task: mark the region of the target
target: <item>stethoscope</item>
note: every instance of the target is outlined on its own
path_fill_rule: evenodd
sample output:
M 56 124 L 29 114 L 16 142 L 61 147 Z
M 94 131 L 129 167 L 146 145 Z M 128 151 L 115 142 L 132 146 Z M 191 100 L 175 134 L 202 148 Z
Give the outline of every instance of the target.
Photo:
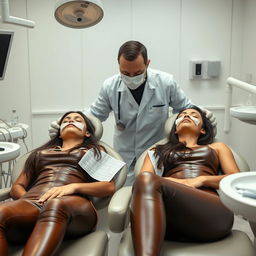
M 120 105 L 121 99 L 121 93 L 122 92 L 118 91 L 118 122 L 116 124 L 117 129 L 121 131 L 125 130 L 125 126 L 121 121 L 120 107 L 121 103 Z M 120 80 L 118 87 L 119 88 L 121 84 L 122 80 Z
M 121 93 L 122 92 L 118 91 L 118 122 L 116 124 L 116 128 L 121 131 L 125 130 L 125 126 L 121 121 L 120 105 L 121 99 Z M 122 80 L 120 80 L 118 87 L 119 88 L 121 84 Z

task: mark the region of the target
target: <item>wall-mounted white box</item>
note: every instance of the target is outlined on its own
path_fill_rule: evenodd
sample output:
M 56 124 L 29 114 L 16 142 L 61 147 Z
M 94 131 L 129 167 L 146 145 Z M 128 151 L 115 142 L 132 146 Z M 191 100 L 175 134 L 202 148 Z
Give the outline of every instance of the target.
M 207 76 L 211 78 L 216 77 L 218 77 L 220 74 L 220 61 L 207 61 L 207 66 L 206 64 L 207 70 Z
M 220 73 L 220 61 L 216 61 L 200 60 L 193 60 L 189 62 L 189 78 L 192 79 L 211 79 L 219 77 Z

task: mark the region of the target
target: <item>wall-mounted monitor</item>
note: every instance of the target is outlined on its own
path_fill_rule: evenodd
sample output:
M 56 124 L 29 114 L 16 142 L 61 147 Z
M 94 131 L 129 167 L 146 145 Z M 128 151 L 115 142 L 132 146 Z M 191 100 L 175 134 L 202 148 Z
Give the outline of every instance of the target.
M 14 33 L 15 32 L 11 31 L 0 30 L 0 80 L 3 80 L 7 66 L 8 59 L 10 51 L 13 38 Z

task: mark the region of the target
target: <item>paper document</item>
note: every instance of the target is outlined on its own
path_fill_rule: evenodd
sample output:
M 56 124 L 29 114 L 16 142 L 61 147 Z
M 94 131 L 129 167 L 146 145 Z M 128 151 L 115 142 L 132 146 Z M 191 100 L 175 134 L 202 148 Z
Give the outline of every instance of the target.
M 94 152 L 93 149 L 89 149 L 84 155 L 81 159 L 78 164 L 93 178 L 99 181 L 111 181 L 115 174 L 126 164 L 122 161 L 118 160 L 115 158 L 104 152 L 101 152 L 101 157 L 98 161 L 97 159 L 98 158 L 94 156 Z
M 155 157 L 154 152 L 155 151 L 149 150 L 148 153 L 150 160 L 154 168 L 155 172 L 158 176 L 162 176 L 163 174 L 164 168 L 162 167 L 161 169 L 157 168 L 158 157 Z

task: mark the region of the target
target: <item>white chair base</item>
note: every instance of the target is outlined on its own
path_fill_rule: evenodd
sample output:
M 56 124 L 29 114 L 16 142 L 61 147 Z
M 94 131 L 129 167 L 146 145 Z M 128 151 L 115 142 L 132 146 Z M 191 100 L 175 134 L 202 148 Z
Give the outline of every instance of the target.
M 222 256 L 256 256 L 256 248 L 254 248 L 250 239 L 243 231 L 233 230 L 229 236 L 224 239 L 215 242 L 207 243 L 194 243 L 174 242 L 170 241 L 164 242 L 162 252 L 160 256 Z M 131 232 L 130 228 L 127 228 L 122 238 L 118 253 L 118 256 L 134 256 L 133 246 L 132 241 Z
M 97 231 L 87 235 L 79 238 L 67 240 L 62 243 L 61 246 L 56 254 L 56 256 L 83 256 L 81 255 L 105 256 L 107 255 L 108 243 L 108 238 L 107 234 L 103 231 Z M 12 245 L 9 250 L 9 254 L 7 255 L 14 256 L 21 256 L 22 254 L 22 250 L 23 246 Z

